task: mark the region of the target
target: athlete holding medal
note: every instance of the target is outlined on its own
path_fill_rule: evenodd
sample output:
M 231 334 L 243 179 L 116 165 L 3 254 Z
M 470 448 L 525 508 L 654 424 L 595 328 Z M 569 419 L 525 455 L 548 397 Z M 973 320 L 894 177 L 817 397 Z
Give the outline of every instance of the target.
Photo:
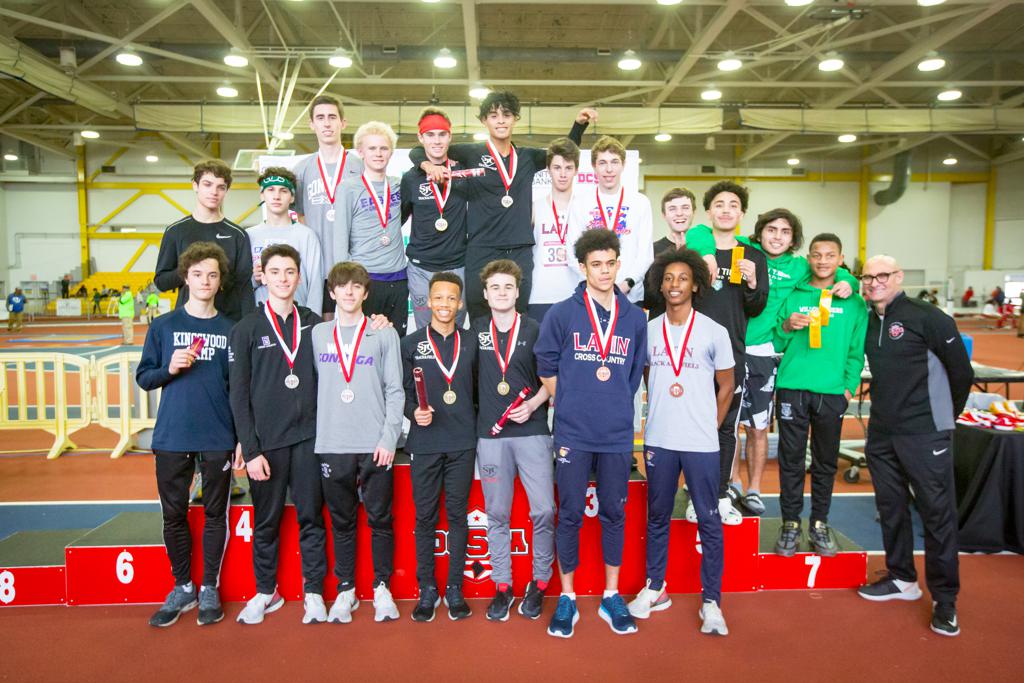
M 375 622 L 394 620 L 400 616 L 389 589 L 393 565 L 392 497 L 393 493 L 392 464 L 402 426 L 403 395 L 399 339 L 395 330 L 369 323 L 362 309 L 373 284 L 364 266 L 353 262 L 336 263 L 329 274 L 330 295 L 336 304 L 335 320 L 315 326 L 312 336 L 318 376 L 318 407 L 315 451 L 318 455 L 325 501 L 331 516 L 335 557 L 334 573 L 338 583 L 338 594 L 326 619 L 332 623 L 349 623 L 359 603 L 355 595 L 356 520 L 359 501 L 363 502 L 371 532 Z
M 648 491 L 647 585 L 628 606 L 632 616 L 647 619 L 652 611 L 666 610 L 671 604 L 664 579 L 668 557 L 669 529 L 681 470 L 684 474 L 696 512 L 701 544 L 702 633 L 728 634 L 720 609 L 723 562 L 723 533 L 718 501 L 720 467 L 718 429 L 727 414 L 733 398 L 735 361 L 727 330 L 693 307 L 706 292 L 710 279 L 708 267 L 698 252 L 687 249 L 664 251 L 654 261 L 649 282 L 659 285 L 666 312 L 648 322 L 647 359 L 648 414 L 645 429 L 645 456 Z

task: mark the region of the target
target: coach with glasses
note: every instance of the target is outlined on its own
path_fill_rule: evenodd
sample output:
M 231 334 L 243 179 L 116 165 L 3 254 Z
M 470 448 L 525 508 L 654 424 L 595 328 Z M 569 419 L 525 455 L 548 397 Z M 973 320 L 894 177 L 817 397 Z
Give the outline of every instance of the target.
M 922 596 L 913 559 L 914 540 L 909 507 L 911 490 L 924 525 L 926 582 L 934 603 L 931 629 L 940 635 L 955 636 L 960 632 L 955 606 L 959 587 L 958 541 L 952 442 L 956 416 L 963 410 L 974 376 L 963 341 L 952 318 L 933 305 L 907 297 L 902 288 L 903 272 L 893 257 L 881 255 L 868 259 L 861 275 L 864 296 L 870 307 L 865 350 L 872 374 L 870 415 L 865 453 L 872 476 L 886 556 L 887 577 L 858 589 L 859 596 L 872 601 L 917 600 Z

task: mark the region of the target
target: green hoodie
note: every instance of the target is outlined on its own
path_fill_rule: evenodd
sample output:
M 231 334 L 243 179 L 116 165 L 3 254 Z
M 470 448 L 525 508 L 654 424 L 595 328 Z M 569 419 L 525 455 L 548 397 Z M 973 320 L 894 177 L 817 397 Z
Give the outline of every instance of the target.
M 712 230 L 709 226 L 703 224 L 699 224 L 690 228 L 686 233 L 686 247 L 697 252 L 702 256 L 715 255 L 716 251 L 716 246 Z
M 779 309 L 798 285 L 807 283 L 810 279 L 811 272 L 806 258 L 787 252 L 775 257 L 768 255 L 760 245 L 753 242 L 748 237 L 738 237 L 738 241 L 766 253 L 770 285 L 768 299 L 764 310 L 756 317 L 749 320 L 746 335 L 746 343 L 748 347 L 772 342 Z M 840 268 L 836 274 L 836 282 L 848 282 L 856 293 L 859 288 L 859 282 L 844 268 Z
M 853 395 L 859 386 L 864 363 L 864 346 L 868 314 L 865 302 L 857 293 L 844 300 L 833 298 L 828 325 L 821 328 L 821 349 L 809 349 L 809 327 L 789 333 L 783 330 L 782 323 L 794 312 L 807 313 L 819 305 L 821 289 L 813 287 L 808 283 L 802 283 L 786 298 L 778 312 L 774 335 L 774 346 L 776 351 L 783 354 L 776 381 L 776 388 L 803 390 L 824 394 L 841 394 L 848 389 Z

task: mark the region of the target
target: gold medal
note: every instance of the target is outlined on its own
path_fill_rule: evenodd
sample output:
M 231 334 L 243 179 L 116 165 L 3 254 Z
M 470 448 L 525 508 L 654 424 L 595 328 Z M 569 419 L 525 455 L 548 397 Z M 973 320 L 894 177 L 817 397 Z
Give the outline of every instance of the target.
M 443 393 L 443 400 L 445 404 L 451 405 L 455 403 L 457 399 L 457 395 L 453 390 L 449 389 Z
M 497 386 L 497 391 L 500 395 L 504 396 L 509 394 L 511 388 L 509 384 L 503 379 Z

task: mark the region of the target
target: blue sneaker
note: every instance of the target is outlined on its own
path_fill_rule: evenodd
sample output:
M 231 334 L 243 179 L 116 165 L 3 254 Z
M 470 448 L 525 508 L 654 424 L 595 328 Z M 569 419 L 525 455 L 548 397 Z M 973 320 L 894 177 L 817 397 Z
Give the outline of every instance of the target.
M 602 599 L 599 610 L 599 616 L 608 623 L 614 633 L 622 635 L 637 632 L 637 627 L 634 619 L 630 614 L 627 605 L 621 596 L 617 592 L 615 595 Z
M 547 631 L 549 635 L 562 638 L 571 638 L 573 635 L 574 627 L 579 620 L 579 615 L 575 601 L 563 594 L 559 599 L 553 616 Z

